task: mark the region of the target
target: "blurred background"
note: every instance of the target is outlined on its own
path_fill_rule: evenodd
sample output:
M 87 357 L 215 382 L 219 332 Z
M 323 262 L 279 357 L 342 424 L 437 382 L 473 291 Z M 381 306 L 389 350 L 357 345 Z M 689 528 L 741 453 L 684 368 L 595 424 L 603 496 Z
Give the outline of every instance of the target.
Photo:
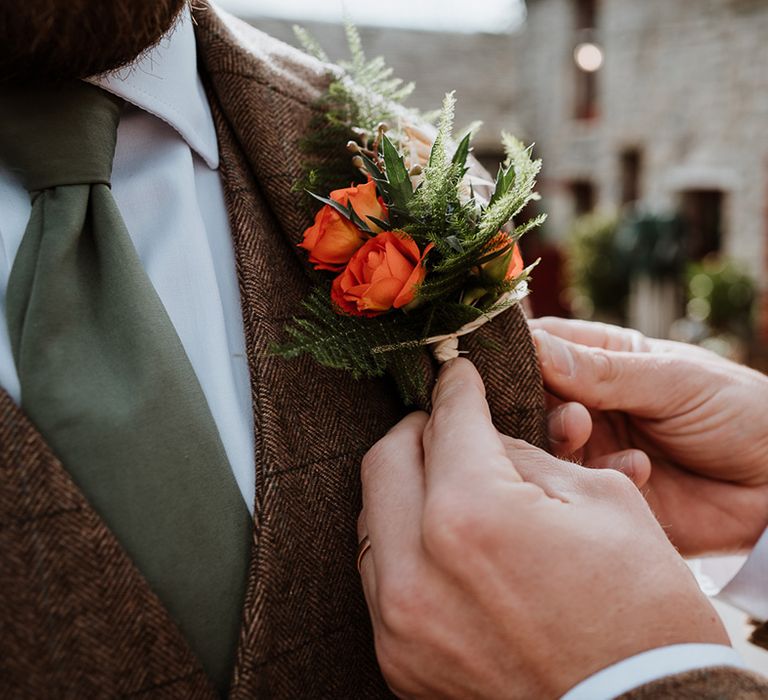
M 359 26 L 369 56 L 383 55 L 399 77 L 416 82 L 417 88 L 409 104 L 428 111 L 437 108 L 445 91 L 457 90 L 457 127 L 482 119 L 484 126 L 475 141 L 475 155 L 494 173 L 500 160 L 499 133 L 504 128 L 534 146 L 544 163 L 536 208 L 549 214 L 548 222 L 521 242 L 525 260 L 543 259 L 533 278 L 533 313 L 597 319 L 635 327 L 647 334 L 696 343 L 763 370 L 768 367 L 768 66 L 768 1 L 754 0 L 406 0 L 338 2 L 334 0 L 218 0 L 221 5 L 272 35 L 296 45 L 291 25 L 298 23 L 310 30 L 333 59 L 344 58 L 346 45 L 340 23 L 345 15 Z M 768 655 L 743 643 L 745 618 L 726 606 L 719 606 L 735 641 L 751 665 L 768 673 Z M 707 572 L 707 564 L 694 564 L 705 586 L 739 562 L 731 560 Z

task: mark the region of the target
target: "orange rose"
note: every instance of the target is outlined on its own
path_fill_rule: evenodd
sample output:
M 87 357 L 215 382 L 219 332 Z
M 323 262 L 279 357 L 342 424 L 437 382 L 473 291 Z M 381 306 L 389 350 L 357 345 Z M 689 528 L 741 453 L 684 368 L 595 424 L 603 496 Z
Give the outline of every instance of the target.
M 367 234 L 329 205 L 325 205 L 316 215 L 314 224 L 305 231 L 303 241 L 299 246 L 309 251 L 309 260 L 319 270 L 340 271 L 368 238 Z M 366 184 L 332 191 L 330 195 L 331 199 L 345 206 L 351 205 L 357 215 L 366 221 L 372 231 L 379 232 L 380 228 L 373 223 L 368 217 L 372 216 L 387 221 L 387 210 L 381 199 L 377 197 L 375 183 L 371 180 Z
M 417 288 L 427 275 L 422 261 L 432 247 L 431 243 L 421 254 L 417 244 L 402 231 L 382 232 L 368 241 L 354 254 L 346 268 L 333 282 L 331 294 L 332 300 L 343 311 L 352 315 L 372 317 L 394 308 L 399 309 L 413 301 Z

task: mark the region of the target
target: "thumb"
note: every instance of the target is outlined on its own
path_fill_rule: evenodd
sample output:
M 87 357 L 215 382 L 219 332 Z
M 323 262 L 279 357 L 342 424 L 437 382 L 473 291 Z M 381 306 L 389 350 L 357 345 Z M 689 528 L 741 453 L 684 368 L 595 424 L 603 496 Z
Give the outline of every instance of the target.
M 426 481 L 428 490 L 435 484 L 446 482 L 455 477 L 455 483 L 465 485 L 480 478 L 492 467 L 502 464 L 507 473 L 517 477 L 516 473 L 509 461 L 498 433 L 493 425 L 482 380 L 477 370 L 468 359 L 458 358 L 443 366 L 434 392 L 432 414 L 424 430 L 423 441 Z
M 564 340 L 536 328 L 532 333 L 538 351 L 544 382 L 548 389 L 564 400 L 580 402 L 589 408 L 626 411 L 642 417 L 661 417 L 695 398 L 703 388 L 702 372 L 693 369 L 685 358 L 669 354 L 614 351 L 582 345 Z

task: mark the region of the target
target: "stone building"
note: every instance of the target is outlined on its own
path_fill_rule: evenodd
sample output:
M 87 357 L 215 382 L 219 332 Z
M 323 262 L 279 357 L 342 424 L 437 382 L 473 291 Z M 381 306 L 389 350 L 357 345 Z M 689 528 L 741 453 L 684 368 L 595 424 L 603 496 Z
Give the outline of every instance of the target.
M 459 125 L 481 118 L 486 123 L 476 142 L 475 153 L 490 164 L 499 158 L 498 133 L 505 128 L 534 143 L 544 163 L 540 185 L 542 208 L 550 214 L 544 236 L 554 243 L 564 240 L 574 216 L 594 208 L 617 209 L 631 200 L 656 213 L 681 212 L 686 220 L 686 248 L 693 259 L 715 251 L 742 262 L 764 291 L 768 284 L 768 138 L 764 133 L 768 115 L 768 1 L 755 0 L 529 0 L 526 23 L 510 34 L 452 34 L 369 27 L 360 28 L 370 55 L 384 55 L 397 74 L 418 84 L 412 101 L 416 106 L 433 109 L 447 89 L 457 89 Z M 339 26 L 315 23 L 308 26 L 335 59 L 343 55 L 344 41 Z M 288 21 L 253 18 L 254 24 L 276 36 L 295 43 Z M 575 50 L 587 47 L 585 70 L 576 63 Z M 768 302 L 762 327 L 768 332 Z
M 542 185 L 555 236 L 566 230 L 571 216 L 592 206 L 617 207 L 634 198 L 653 211 L 679 209 L 687 218 L 690 255 L 696 257 L 715 250 L 741 261 L 764 287 L 768 281 L 765 240 L 768 236 L 768 140 L 764 131 L 768 116 L 768 2 L 748 0 L 529 0 L 526 26 L 520 37 L 527 67 L 517 117 L 537 144 L 546 166 Z M 573 50 L 585 42 L 595 43 L 604 56 L 603 66 L 591 73 L 577 67 Z

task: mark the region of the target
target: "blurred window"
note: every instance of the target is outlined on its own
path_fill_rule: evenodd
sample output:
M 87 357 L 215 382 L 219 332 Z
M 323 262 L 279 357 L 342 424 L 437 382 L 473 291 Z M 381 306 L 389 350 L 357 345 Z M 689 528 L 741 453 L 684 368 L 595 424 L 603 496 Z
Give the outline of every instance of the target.
M 575 8 L 576 30 L 590 30 L 596 28 L 597 24 L 597 4 L 596 0 L 575 0 Z
M 574 216 L 580 216 L 591 212 L 595 209 L 596 196 L 594 184 L 588 181 L 575 181 L 570 183 L 570 190 L 572 195 Z
M 573 42 L 574 48 L 574 118 L 582 120 L 588 120 L 595 119 L 598 115 L 598 73 L 603 61 L 602 49 L 595 41 L 596 31 L 599 24 L 598 11 L 598 0 L 572 0 L 574 21 L 573 30 L 574 38 Z
M 642 161 L 642 151 L 638 148 L 629 148 L 624 150 L 620 154 L 620 171 L 621 185 L 620 204 L 625 205 L 638 201 L 641 196 L 640 187 L 641 183 Z
M 690 260 L 700 260 L 709 254 L 719 252 L 721 247 L 722 233 L 722 222 L 724 195 L 721 190 L 689 190 L 682 193 L 682 214 L 685 224 L 686 246 L 687 253 Z

